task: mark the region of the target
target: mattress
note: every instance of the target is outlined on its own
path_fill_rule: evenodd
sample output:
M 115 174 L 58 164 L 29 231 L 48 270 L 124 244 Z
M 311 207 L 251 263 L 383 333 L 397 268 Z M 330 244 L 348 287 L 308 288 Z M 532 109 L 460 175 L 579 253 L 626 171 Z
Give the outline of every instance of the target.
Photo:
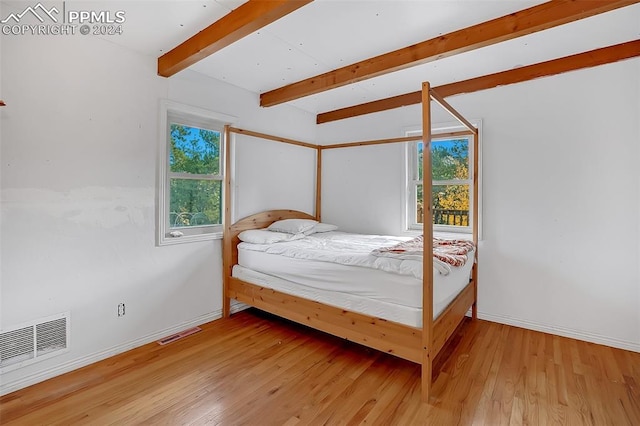
M 254 271 L 239 265 L 234 265 L 232 275 L 246 282 L 262 287 L 269 288 L 288 294 L 351 311 L 419 328 L 422 324 L 422 309 L 409 307 L 351 294 L 332 291 L 311 287 Z
M 238 248 L 238 264 L 233 269 L 233 276 L 250 283 L 348 310 L 416 327 L 422 327 L 422 281 L 410 275 L 400 275 L 380 270 L 313 260 L 295 258 L 243 248 L 241 244 Z M 468 283 L 473 262 L 469 260 L 464 266 L 452 270 L 447 276 L 434 272 L 433 310 L 435 320 Z M 473 253 L 469 253 L 469 259 L 473 259 Z

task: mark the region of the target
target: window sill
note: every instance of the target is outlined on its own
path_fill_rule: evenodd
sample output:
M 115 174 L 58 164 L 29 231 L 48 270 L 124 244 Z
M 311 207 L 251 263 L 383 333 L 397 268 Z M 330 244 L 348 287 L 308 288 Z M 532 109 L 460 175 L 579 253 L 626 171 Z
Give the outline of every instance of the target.
M 472 239 L 472 234 L 468 233 L 464 233 L 451 231 L 434 231 L 433 236 L 448 239 L 473 240 Z
M 203 234 L 189 235 L 184 235 L 177 237 L 165 236 L 161 236 L 157 244 L 158 247 L 187 243 L 200 242 L 204 241 L 217 240 L 221 240 L 223 236 L 223 232 L 215 232 Z
M 451 231 L 439 231 L 441 230 L 436 231 L 434 230 L 432 236 L 442 238 L 449 239 L 472 240 L 472 235 L 471 233 Z M 414 237 L 419 236 L 423 234 L 422 230 L 412 229 L 404 231 L 403 235 Z

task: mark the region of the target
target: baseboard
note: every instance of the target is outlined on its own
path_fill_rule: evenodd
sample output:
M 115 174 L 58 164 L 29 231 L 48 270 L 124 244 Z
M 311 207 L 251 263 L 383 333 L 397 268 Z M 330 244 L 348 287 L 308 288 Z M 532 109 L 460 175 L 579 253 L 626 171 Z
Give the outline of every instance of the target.
M 218 310 L 180 324 L 148 335 L 140 338 L 63 364 L 8 383 L 3 381 L 0 385 L 0 396 L 4 395 L 80 368 L 157 340 L 168 335 L 218 319 L 222 318 L 222 310 Z M 491 314 L 479 311 L 478 318 L 489 321 L 552 334 L 640 353 L 640 343 L 626 341 L 605 336 L 562 327 L 552 326 L 535 322 L 504 316 Z M 236 313 L 250 307 L 242 303 L 235 302 L 231 304 L 231 313 Z
M 73 360 L 43 371 L 38 372 L 11 382 L 2 381 L 0 384 L 0 396 L 7 394 L 66 373 L 138 347 L 155 341 L 163 337 L 176 333 L 185 329 L 201 325 L 212 321 L 222 317 L 222 310 L 215 311 L 183 323 L 153 333 L 123 344 L 86 356 Z M 231 303 L 231 313 L 235 313 L 247 308 L 246 305 L 239 303 Z
M 478 311 L 478 318 L 498 323 L 547 333 L 603 345 L 635 352 L 640 352 L 640 343 L 627 341 L 613 338 L 606 336 L 563 327 L 552 326 L 536 322 L 499 315 L 489 314 L 484 312 Z
M 234 300 L 231 304 L 230 308 L 230 312 L 231 314 L 239 312 L 246 309 L 251 308 L 251 306 Z

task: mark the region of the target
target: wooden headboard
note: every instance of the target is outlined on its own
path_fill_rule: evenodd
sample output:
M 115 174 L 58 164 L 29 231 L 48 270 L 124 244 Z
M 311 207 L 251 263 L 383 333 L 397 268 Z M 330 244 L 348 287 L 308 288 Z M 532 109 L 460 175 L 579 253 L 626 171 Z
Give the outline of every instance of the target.
M 225 277 L 231 277 L 232 267 L 237 264 L 238 256 L 237 246 L 240 241 L 237 235 L 245 230 L 266 228 L 273 223 L 279 220 L 288 219 L 307 219 L 316 220 L 315 216 L 300 211 L 292 210 L 268 210 L 244 218 L 229 226 L 224 235 L 224 269 Z

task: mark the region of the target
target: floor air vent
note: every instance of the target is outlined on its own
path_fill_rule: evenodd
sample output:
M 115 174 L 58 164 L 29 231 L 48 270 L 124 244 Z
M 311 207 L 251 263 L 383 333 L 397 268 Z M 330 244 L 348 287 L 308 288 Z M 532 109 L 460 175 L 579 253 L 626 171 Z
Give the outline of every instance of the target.
M 166 337 L 156 342 L 160 345 L 165 345 L 169 343 L 170 343 L 201 331 L 201 328 L 197 327 L 193 327 L 193 328 L 188 329 L 172 335 Z
M 0 371 L 5 372 L 66 352 L 69 344 L 69 312 L 34 321 L 0 332 Z

